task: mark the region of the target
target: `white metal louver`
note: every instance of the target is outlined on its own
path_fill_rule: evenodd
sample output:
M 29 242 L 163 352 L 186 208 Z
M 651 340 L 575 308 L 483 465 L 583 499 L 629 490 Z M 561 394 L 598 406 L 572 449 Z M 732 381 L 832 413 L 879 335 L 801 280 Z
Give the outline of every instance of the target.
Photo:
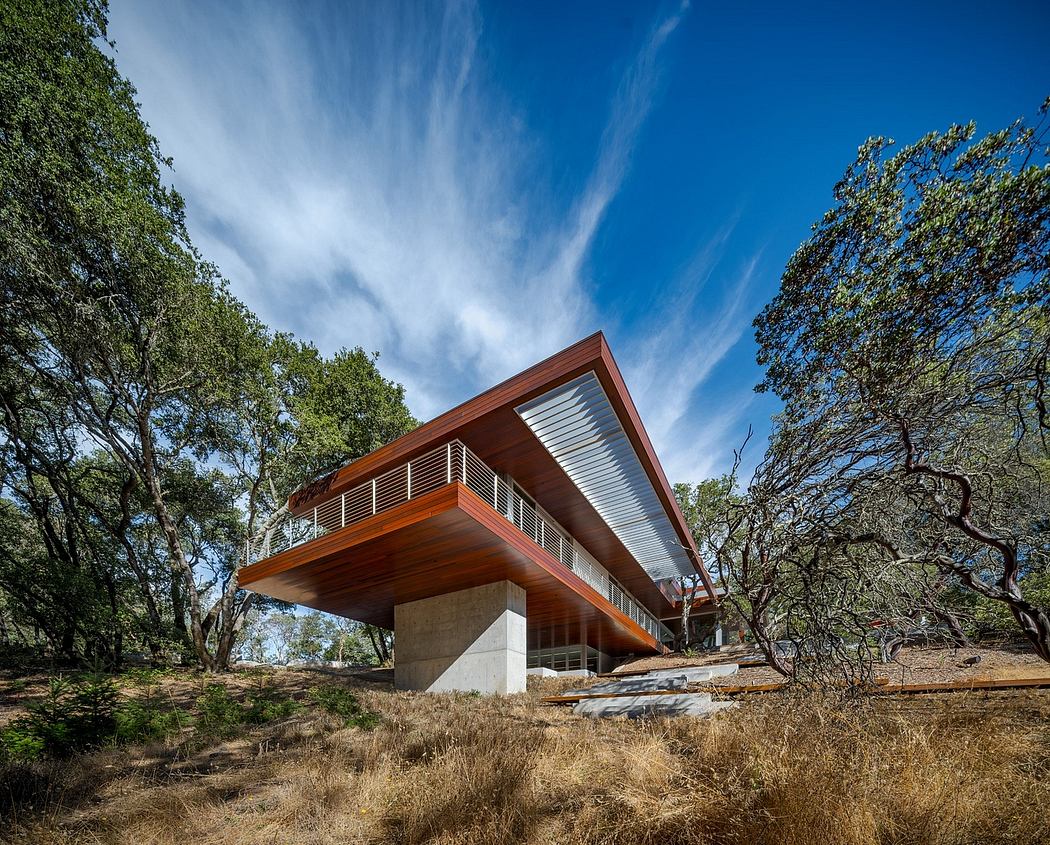
M 646 572 L 654 581 L 696 573 L 687 551 L 683 546 L 596 374 L 592 371 L 519 406 L 515 410 Z

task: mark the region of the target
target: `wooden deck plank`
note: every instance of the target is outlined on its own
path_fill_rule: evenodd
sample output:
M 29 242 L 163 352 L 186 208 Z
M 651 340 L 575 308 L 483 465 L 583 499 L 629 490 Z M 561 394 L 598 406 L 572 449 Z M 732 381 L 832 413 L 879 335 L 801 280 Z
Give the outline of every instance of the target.
M 876 678 L 877 689 L 872 692 L 879 695 L 909 694 L 1024 689 L 1050 688 L 1050 677 L 1041 677 L 1006 679 L 976 678 L 956 681 L 903 684 L 890 684 L 888 678 Z M 724 686 L 706 685 L 688 692 L 699 694 L 715 694 L 736 695 L 779 691 L 787 686 L 786 681 L 762 684 Z M 583 694 L 543 697 L 542 702 L 553 704 L 571 704 L 583 699 L 613 697 L 624 693 L 600 693 L 591 695 Z M 683 694 L 681 690 L 656 690 L 631 694 L 635 695 L 658 695 Z

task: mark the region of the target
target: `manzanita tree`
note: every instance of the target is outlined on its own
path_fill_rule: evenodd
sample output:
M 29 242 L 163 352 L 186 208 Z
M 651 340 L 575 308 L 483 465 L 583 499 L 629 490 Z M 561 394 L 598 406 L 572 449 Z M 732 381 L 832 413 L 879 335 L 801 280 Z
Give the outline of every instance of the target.
M 1024 583 L 1048 570 L 1048 543 L 1045 487 L 1049 480 L 1047 372 L 1050 349 L 1050 164 L 1048 160 L 1047 104 L 1035 126 L 1022 121 L 978 139 L 973 123 L 933 133 L 895 152 L 892 141 L 876 137 L 865 143 L 835 190 L 835 203 L 788 263 L 778 294 L 755 321 L 760 361 L 767 369 L 760 389 L 775 392 L 785 403 L 769 446 L 773 462 L 790 457 L 795 490 L 807 490 L 821 501 L 820 543 L 843 550 L 868 544 L 889 560 L 927 574 L 932 566 L 946 579 L 1007 608 L 1039 655 L 1050 661 L 1050 612 L 1026 598 Z

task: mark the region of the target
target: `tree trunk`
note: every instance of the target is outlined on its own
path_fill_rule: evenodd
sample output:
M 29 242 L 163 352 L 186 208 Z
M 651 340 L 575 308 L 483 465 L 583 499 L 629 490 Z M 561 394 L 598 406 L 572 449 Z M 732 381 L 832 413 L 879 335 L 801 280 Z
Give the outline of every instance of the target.
M 238 606 L 234 606 L 237 588 L 235 571 L 231 576 L 221 600 L 226 607 L 219 614 L 219 626 L 214 661 L 214 671 L 224 672 L 229 670 L 230 659 L 237 638 L 257 597 L 254 593 L 247 593 Z
M 689 647 L 691 639 L 691 633 L 689 629 L 690 614 L 695 600 L 695 596 L 696 578 L 692 579 L 691 589 L 687 585 L 684 577 L 679 579 L 679 588 L 681 592 L 681 602 L 680 617 L 681 623 L 680 646 L 679 650 L 684 651 Z
M 1025 635 L 1034 647 L 1037 654 L 1045 661 L 1050 662 L 1050 616 L 1045 609 L 1034 607 L 1026 602 L 1020 601 L 1016 602 L 1008 602 L 1011 611 Z
M 192 649 L 192 644 L 186 624 L 185 612 L 185 603 L 182 596 L 181 581 L 173 571 L 169 573 L 171 577 L 170 588 L 170 598 L 172 606 L 173 620 L 173 628 L 176 636 L 185 648 Z
M 380 663 L 385 663 L 390 661 L 390 653 L 383 630 L 371 625 L 365 625 L 373 650 L 377 657 Z
M 999 536 L 993 529 L 980 527 L 972 520 L 974 493 L 971 479 L 965 473 L 937 468 L 921 460 L 912 439 L 908 422 L 902 419 L 899 423 L 905 454 L 904 470 L 908 474 L 932 477 L 955 486 L 959 499 L 957 505 L 953 505 L 935 490 L 926 492 L 939 509 L 944 520 L 971 540 L 984 546 L 1000 558 L 1003 572 L 995 585 L 986 582 L 966 566 L 949 557 L 940 557 L 938 561 L 943 570 L 959 577 L 964 585 L 987 598 L 1005 603 L 1038 655 L 1045 661 L 1050 662 L 1050 617 L 1045 609 L 1034 606 L 1024 599 L 1017 581 L 1019 562 L 1016 539 Z
M 769 630 L 768 621 L 764 610 L 757 613 L 748 613 L 738 604 L 733 602 L 734 608 L 748 627 L 760 650 L 771 668 L 787 678 L 794 678 L 794 665 L 778 652 L 775 640 Z
M 958 619 L 954 614 L 946 610 L 935 608 L 933 611 L 936 618 L 944 624 L 948 629 L 953 643 L 956 647 L 963 648 L 970 647 L 972 644 L 970 640 Z
M 72 625 L 67 624 L 62 631 L 59 647 L 61 654 L 65 656 L 70 662 L 76 662 L 77 656 L 75 650 L 75 630 Z

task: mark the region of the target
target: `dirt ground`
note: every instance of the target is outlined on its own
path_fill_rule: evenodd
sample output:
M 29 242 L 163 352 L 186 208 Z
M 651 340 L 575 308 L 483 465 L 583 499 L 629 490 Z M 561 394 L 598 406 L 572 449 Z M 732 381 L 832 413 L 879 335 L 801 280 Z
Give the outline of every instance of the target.
M 1030 651 L 1008 647 L 954 648 L 912 646 L 903 648 L 894 661 L 876 666 L 876 676 L 895 684 L 945 682 L 978 679 L 1013 679 L 1050 676 L 1050 665 Z M 713 665 L 762 658 L 753 648 L 734 646 L 719 651 L 691 657 L 681 654 L 640 658 L 618 667 L 617 674 L 666 668 Z M 714 679 L 715 685 L 746 685 L 771 683 L 783 680 L 781 675 L 768 666 L 742 667 L 737 674 Z M 975 657 L 980 660 L 969 666 L 964 662 Z
M 971 679 L 1011 679 L 1050 676 L 1050 666 L 1031 652 L 1003 647 L 989 647 L 964 649 L 907 647 L 902 650 L 895 661 L 877 667 L 876 674 L 892 683 L 944 682 Z M 249 692 L 254 685 L 264 684 L 291 694 L 335 678 L 366 691 L 387 692 L 393 690 L 393 670 L 363 667 L 342 669 L 261 667 L 241 670 L 221 677 L 221 681 L 233 691 Z M 188 670 L 173 670 L 156 674 L 154 679 L 144 685 L 141 676 L 132 671 L 116 678 L 122 695 L 135 698 L 151 687 L 177 707 L 192 710 L 205 685 L 216 679 Z M 48 670 L 41 669 L 25 672 L 0 670 L 0 727 L 23 713 L 28 704 L 43 697 L 47 693 Z M 753 660 L 759 657 L 752 648 L 733 646 L 717 652 L 694 656 L 679 654 L 640 658 L 618 667 L 616 674 L 665 668 L 711 665 Z M 760 685 L 782 681 L 782 676 L 768 666 L 744 666 L 734 675 L 713 679 L 714 686 Z M 529 677 L 529 692 L 536 696 L 556 695 L 571 689 L 583 688 L 608 679 L 548 678 Z M 966 665 L 963 661 L 975 657 L 981 658 L 975 665 Z
M 133 670 L 114 677 L 121 695 L 128 698 L 140 697 L 150 690 L 175 706 L 191 711 L 208 683 L 219 681 L 234 693 L 247 693 L 255 686 L 265 684 L 268 688 L 290 694 L 321 684 L 328 680 L 340 680 L 363 690 L 389 690 L 393 688 L 393 670 L 365 667 L 343 669 L 261 667 L 244 669 L 219 676 L 208 676 L 190 669 L 174 669 L 154 673 L 147 670 L 141 674 Z M 24 713 L 27 704 L 45 697 L 50 677 L 75 676 L 73 671 L 56 671 L 40 668 L 27 671 L 0 670 L 0 727 Z

